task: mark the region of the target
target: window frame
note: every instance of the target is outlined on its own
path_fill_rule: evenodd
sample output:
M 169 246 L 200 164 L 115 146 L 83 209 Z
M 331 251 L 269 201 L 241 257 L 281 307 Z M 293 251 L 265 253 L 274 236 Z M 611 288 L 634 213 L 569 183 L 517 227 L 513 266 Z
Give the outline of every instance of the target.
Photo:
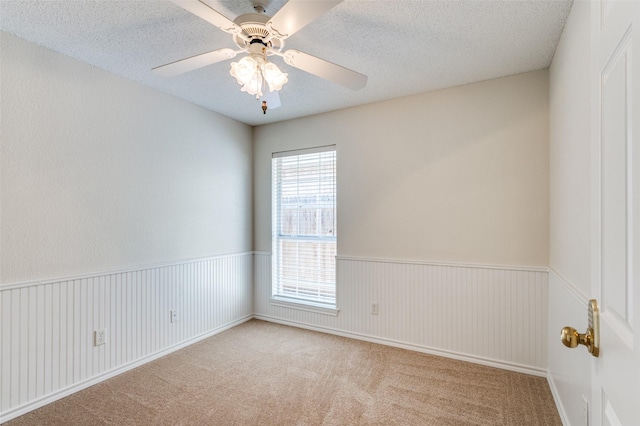
M 338 314 L 337 260 L 337 167 L 337 152 L 336 145 L 327 145 L 311 148 L 277 152 L 272 153 L 271 176 L 271 207 L 272 217 L 271 221 L 272 245 L 272 264 L 270 300 L 271 305 L 309 311 L 334 316 Z M 299 157 L 311 154 L 320 154 L 326 152 L 333 152 L 332 198 L 333 204 L 332 218 L 333 222 L 332 230 L 333 236 L 323 235 L 322 217 L 315 219 L 320 221 L 315 234 L 299 235 L 282 234 L 282 224 L 279 213 L 283 211 L 282 206 L 282 183 L 281 176 L 277 176 L 276 165 L 280 158 L 289 157 Z M 279 283 L 278 279 L 281 275 L 281 271 L 282 251 L 279 245 L 283 241 L 308 242 L 312 241 L 333 242 L 333 275 L 332 280 L 334 297 L 332 301 L 323 301 L 319 298 L 310 298 L 291 296 L 278 291 Z M 322 207 L 315 201 L 316 216 L 322 215 Z M 321 185 L 321 179 L 317 178 L 318 184 Z M 296 292 L 298 289 L 298 281 L 296 281 Z M 323 269 L 313 269 L 317 272 Z M 296 175 L 298 182 L 300 175 Z M 297 268 L 300 263 L 295 263 Z

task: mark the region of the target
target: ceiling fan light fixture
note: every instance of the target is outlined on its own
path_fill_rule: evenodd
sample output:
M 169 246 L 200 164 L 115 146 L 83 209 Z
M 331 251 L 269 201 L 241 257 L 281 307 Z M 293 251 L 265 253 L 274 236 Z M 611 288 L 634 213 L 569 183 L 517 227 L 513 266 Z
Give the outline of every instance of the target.
M 230 73 L 242 87 L 241 91 L 247 92 L 252 95 L 262 96 L 262 90 L 263 80 L 266 81 L 271 92 L 280 90 L 284 84 L 288 81 L 288 73 L 282 73 L 274 63 L 268 62 L 262 57 L 255 58 L 251 56 L 247 56 L 236 62 L 232 62 Z

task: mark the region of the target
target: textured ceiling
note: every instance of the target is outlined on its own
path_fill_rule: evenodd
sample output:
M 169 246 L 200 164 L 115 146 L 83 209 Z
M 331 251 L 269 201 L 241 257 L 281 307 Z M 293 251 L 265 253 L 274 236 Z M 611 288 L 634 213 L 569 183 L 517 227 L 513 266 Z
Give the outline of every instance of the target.
M 220 62 L 176 77 L 164 78 L 151 73 L 152 68 L 194 55 L 226 47 L 236 49 L 231 36 L 171 2 L 159 0 L 118 1 L 114 0 L 0 0 L 0 30 L 191 102 L 250 125 L 269 123 L 529 71 L 547 68 L 550 64 L 573 0 L 446 1 L 416 0 L 406 1 L 346 0 L 286 40 L 286 49 L 293 48 L 368 75 L 367 87 L 353 91 L 287 65 L 279 57 L 270 57 L 290 78 L 280 92 L 282 106 L 263 115 L 256 97 L 244 93 L 229 72 L 231 61 Z M 217 1 L 201 0 L 231 20 L 242 14 L 254 12 L 252 0 Z M 261 1 L 271 17 L 284 4 L 284 0 Z

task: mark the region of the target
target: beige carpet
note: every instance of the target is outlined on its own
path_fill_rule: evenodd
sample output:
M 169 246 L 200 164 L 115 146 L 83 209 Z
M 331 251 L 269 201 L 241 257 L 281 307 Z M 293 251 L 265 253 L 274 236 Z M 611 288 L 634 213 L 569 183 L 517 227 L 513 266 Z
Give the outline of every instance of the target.
M 178 424 L 207 425 L 523 425 L 562 425 L 546 379 L 434 356 L 260 321 L 253 320 L 13 420 L 8 425 L 94 425 L 103 424 L 126 425 Z

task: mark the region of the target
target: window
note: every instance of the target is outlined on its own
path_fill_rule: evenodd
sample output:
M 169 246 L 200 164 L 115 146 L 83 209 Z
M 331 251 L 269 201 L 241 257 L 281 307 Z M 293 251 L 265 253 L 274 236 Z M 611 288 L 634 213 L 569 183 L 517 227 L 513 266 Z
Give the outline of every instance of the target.
M 273 154 L 272 165 L 272 299 L 303 303 L 322 307 L 335 308 L 336 300 L 335 269 L 336 241 L 336 156 L 335 145 L 310 149 Z

